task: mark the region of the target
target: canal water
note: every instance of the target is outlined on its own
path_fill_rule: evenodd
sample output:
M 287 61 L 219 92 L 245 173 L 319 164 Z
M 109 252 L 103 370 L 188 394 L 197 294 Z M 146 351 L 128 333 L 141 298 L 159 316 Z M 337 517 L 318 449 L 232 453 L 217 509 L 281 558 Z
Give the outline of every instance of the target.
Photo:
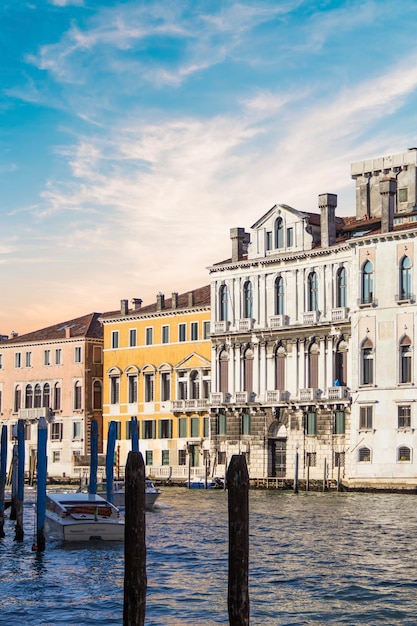
M 417 622 L 417 495 L 333 493 L 250 491 L 250 601 L 252 626 L 351 625 L 390 625 L 415 626 Z M 147 563 L 148 585 L 146 626 L 174 626 L 228 624 L 227 599 L 228 539 L 227 512 L 227 492 L 165 488 L 154 511 L 147 513 Z M 123 544 L 65 545 L 48 542 L 45 554 L 32 552 L 34 521 L 33 494 L 29 493 L 25 505 L 25 540 L 21 543 L 14 542 L 14 522 L 6 521 L 6 538 L 0 540 L 0 624 L 15 624 L 51 626 L 66 625 L 121 625 L 123 612 Z

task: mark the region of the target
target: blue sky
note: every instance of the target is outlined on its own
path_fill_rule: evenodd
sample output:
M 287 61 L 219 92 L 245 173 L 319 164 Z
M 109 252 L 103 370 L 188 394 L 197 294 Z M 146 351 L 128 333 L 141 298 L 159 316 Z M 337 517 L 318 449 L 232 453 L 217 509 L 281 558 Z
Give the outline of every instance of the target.
M 184 291 L 209 283 L 207 266 L 230 256 L 229 228 L 240 226 L 248 228 L 275 203 L 285 203 L 302 210 L 317 211 L 318 193 L 338 193 L 338 215 L 354 215 L 354 183 L 350 178 L 350 163 L 363 159 L 402 152 L 417 144 L 417 3 L 413 0 L 329 0 L 201 1 L 3 0 L 0 6 L 0 198 L 2 219 L 0 231 L 0 333 L 27 332 L 92 311 L 117 310 L 121 299 L 139 297 L 150 304 L 158 292 Z

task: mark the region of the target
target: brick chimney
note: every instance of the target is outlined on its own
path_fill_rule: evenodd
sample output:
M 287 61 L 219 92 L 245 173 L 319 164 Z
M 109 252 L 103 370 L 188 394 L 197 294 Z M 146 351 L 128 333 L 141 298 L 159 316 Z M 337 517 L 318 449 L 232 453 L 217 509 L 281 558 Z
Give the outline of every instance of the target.
M 132 301 L 133 307 L 135 311 L 139 310 L 141 309 L 142 301 L 143 303 L 142 299 L 138 298 L 133 298 Z
M 128 300 L 126 299 L 122 299 L 120 302 L 120 307 L 121 315 L 126 316 L 128 313 Z
M 381 180 L 379 187 L 382 201 L 381 208 L 381 232 L 384 233 L 391 232 L 393 229 L 394 218 L 395 202 L 397 191 L 397 179 L 387 178 Z
M 245 232 L 244 228 L 238 227 L 230 229 L 230 237 L 232 241 L 232 262 L 239 261 L 242 259 L 243 255 L 247 253 L 247 247 L 250 241 L 250 234 Z
M 188 295 L 188 307 L 190 308 L 194 306 L 194 292 L 190 291 Z
M 178 306 L 178 293 L 176 292 L 172 292 L 172 309 L 176 309 Z
M 319 207 L 321 212 L 321 218 L 320 222 L 321 228 L 321 246 L 324 248 L 334 245 L 336 241 L 336 233 L 335 210 L 337 206 L 337 195 L 326 193 L 324 194 L 320 194 L 318 198 Z
M 165 301 L 164 294 L 162 294 L 161 292 L 157 294 L 157 311 L 159 311 L 163 310 L 165 305 Z
M 68 339 L 71 337 L 71 327 L 66 326 L 65 329 L 65 338 Z

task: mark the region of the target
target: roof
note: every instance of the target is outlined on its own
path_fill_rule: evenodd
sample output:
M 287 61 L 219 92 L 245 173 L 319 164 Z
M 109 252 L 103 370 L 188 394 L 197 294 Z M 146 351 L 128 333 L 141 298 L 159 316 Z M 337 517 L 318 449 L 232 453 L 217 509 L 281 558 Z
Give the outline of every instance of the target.
M 66 329 L 70 329 L 70 338 L 88 338 L 103 339 L 103 328 L 99 321 L 100 313 L 95 312 L 67 321 L 58 323 L 54 325 L 22 335 L 16 336 L 1 342 L 1 347 L 14 344 L 43 341 L 52 341 L 66 338 Z
M 142 306 L 138 309 L 129 309 L 127 315 L 128 316 L 137 316 L 146 315 L 154 313 L 166 312 L 184 310 L 202 307 L 210 307 L 210 285 L 205 285 L 205 286 L 179 294 L 178 293 L 177 305 L 174 309 L 172 306 L 172 298 L 164 298 L 164 304 L 162 308 L 158 308 L 158 303 L 156 302 L 146 306 Z M 107 319 L 118 318 L 122 316 L 120 309 L 118 310 L 101 314 L 101 319 L 105 320 Z

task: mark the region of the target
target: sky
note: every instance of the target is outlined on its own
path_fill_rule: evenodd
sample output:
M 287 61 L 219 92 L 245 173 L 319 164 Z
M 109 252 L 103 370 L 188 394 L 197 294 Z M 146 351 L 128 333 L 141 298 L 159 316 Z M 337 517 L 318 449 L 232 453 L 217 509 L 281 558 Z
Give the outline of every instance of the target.
M 338 194 L 337 215 L 355 215 L 355 185 L 350 176 L 350 164 L 370 158 L 399 153 L 417 145 L 417 6 L 416 0 L 241 0 L 123 0 L 1 0 L 0 13 L 0 334 L 25 333 L 92 312 L 118 310 L 121 299 L 142 298 L 145 305 L 154 302 L 158 293 L 181 293 L 210 283 L 209 266 L 231 256 L 230 228 L 249 227 L 278 202 L 303 211 L 317 211 L 319 193 Z

